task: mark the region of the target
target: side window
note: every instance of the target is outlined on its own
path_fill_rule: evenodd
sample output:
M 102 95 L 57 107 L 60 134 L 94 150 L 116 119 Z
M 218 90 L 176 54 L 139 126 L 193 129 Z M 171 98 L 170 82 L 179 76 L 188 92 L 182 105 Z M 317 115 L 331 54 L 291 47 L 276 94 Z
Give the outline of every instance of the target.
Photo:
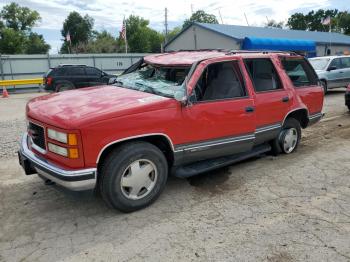
M 336 58 L 332 60 L 329 66 L 329 67 L 333 67 L 334 69 L 338 69 L 342 68 L 341 62 L 340 58 Z
M 271 91 L 281 89 L 283 88 L 279 77 L 273 64 L 271 60 L 263 58 L 264 59 L 246 59 L 245 62 L 246 68 L 250 75 L 254 85 L 255 91 L 258 92 Z
M 296 59 L 282 58 L 282 64 L 287 74 L 293 83 L 294 87 L 304 86 L 317 85 L 317 78 L 313 70 L 309 64 L 303 59 Z
M 95 68 L 91 67 L 86 67 L 85 70 L 87 75 L 90 76 L 101 76 L 102 72 L 101 74 L 101 71 Z
M 232 61 L 228 62 L 221 62 L 212 64 L 207 67 L 202 74 L 196 85 L 194 92 L 192 96 L 192 100 L 197 101 L 208 101 L 226 99 L 243 97 L 247 95 L 242 75 L 237 61 Z
M 343 68 L 350 68 L 350 57 L 345 57 L 341 58 L 342 69 Z
M 55 70 L 54 71 L 54 75 L 57 76 L 62 76 L 66 75 L 66 69 L 62 67 L 60 67 Z
M 69 67 L 71 68 L 67 68 L 68 75 L 73 76 L 78 76 L 85 75 L 85 72 L 83 67 Z

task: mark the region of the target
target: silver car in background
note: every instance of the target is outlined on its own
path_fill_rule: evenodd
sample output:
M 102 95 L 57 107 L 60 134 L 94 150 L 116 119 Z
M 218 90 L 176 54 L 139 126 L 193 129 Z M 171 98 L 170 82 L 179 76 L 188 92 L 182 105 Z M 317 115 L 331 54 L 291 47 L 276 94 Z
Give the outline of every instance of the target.
M 346 87 L 350 82 L 350 56 L 327 56 L 323 57 L 310 58 L 309 60 L 311 64 L 315 70 L 324 88 L 325 93 L 330 89 L 342 87 Z

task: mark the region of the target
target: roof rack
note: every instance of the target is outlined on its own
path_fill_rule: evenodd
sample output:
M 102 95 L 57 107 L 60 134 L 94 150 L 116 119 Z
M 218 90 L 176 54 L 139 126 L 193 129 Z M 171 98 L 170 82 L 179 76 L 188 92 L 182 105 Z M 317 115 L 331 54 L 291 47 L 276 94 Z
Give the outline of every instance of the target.
M 220 48 L 208 48 L 206 49 L 185 49 L 175 50 L 167 51 L 168 53 L 175 52 L 192 52 L 209 51 L 218 51 L 227 52 L 231 50 Z
M 88 65 L 80 64 L 59 64 L 58 66 L 64 67 L 65 66 L 86 66 Z
M 260 53 L 264 54 L 275 53 L 286 53 L 292 55 L 301 55 L 296 52 L 292 51 L 285 51 L 267 50 L 230 50 L 225 54 L 228 55 L 234 54 L 255 53 Z

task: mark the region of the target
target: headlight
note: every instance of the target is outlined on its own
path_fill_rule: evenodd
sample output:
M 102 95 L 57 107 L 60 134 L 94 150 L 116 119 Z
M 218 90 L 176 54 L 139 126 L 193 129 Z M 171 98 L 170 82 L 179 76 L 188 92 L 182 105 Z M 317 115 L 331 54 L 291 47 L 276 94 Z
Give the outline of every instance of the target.
M 66 144 L 67 142 L 67 134 L 62 132 L 57 131 L 52 129 L 48 129 L 48 136 L 49 138 Z
M 67 157 L 68 157 L 68 152 L 67 148 L 62 147 L 51 143 L 48 143 L 48 147 L 49 151 L 50 151 L 57 154 Z

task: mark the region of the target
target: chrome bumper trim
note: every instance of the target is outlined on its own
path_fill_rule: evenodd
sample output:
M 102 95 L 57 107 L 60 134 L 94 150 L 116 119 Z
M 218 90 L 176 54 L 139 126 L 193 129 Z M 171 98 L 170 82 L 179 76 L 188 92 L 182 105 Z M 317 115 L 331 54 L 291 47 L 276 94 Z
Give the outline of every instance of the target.
M 43 177 L 51 180 L 60 185 L 69 189 L 77 191 L 82 190 L 93 189 L 96 184 L 96 175 L 97 169 L 93 168 L 74 170 L 69 170 L 63 169 L 50 162 L 45 159 L 38 156 L 31 151 L 28 147 L 28 135 L 26 132 L 23 136 L 21 141 L 20 152 L 21 157 L 29 161 L 30 165 L 35 169 L 37 173 Z

